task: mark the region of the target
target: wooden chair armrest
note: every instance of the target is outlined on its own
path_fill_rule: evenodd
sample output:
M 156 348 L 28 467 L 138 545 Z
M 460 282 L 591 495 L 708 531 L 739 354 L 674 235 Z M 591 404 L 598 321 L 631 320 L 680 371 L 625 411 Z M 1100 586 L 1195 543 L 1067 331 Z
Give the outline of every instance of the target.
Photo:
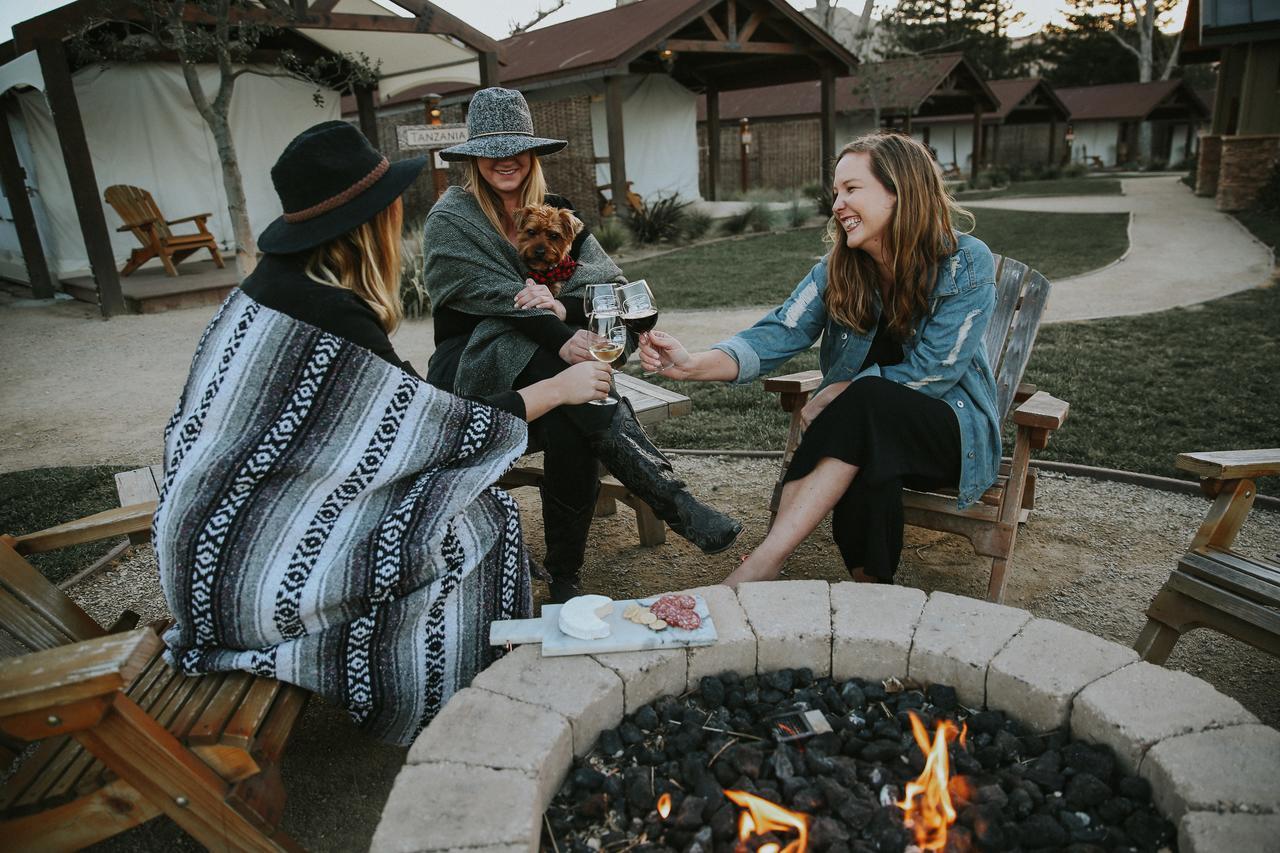
M 21 554 L 38 553 L 78 544 L 149 530 L 157 502 L 152 501 L 109 510 L 43 530 L 14 537 L 12 547 Z
M 0 720 L 109 694 L 125 689 L 160 649 L 162 641 L 153 630 L 142 628 L 31 653 L 0 661 Z
M 190 221 L 206 219 L 212 215 L 211 213 L 201 213 L 173 220 L 167 220 L 165 224 L 172 225 Z
M 1069 409 L 1069 404 L 1042 391 L 1037 391 L 1014 410 L 1013 419 L 1016 425 L 1034 428 L 1055 430 L 1061 427 L 1067 416 Z
M 822 384 L 822 373 L 818 370 L 810 370 L 778 377 L 767 378 L 763 380 L 763 387 L 766 392 L 781 393 L 808 393 L 814 391 Z
M 1021 404 L 1037 393 L 1038 389 L 1035 384 L 1023 382 L 1018 385 L 1014 395 L 1014 403 Z
M 1249 479 L 1280 474 L 1280 448 L 1250 450 L 1197 452 L 1180 454 L 1175 462 L 1178 468 L 1195 474 L 1202 478 L 1224 480 Z

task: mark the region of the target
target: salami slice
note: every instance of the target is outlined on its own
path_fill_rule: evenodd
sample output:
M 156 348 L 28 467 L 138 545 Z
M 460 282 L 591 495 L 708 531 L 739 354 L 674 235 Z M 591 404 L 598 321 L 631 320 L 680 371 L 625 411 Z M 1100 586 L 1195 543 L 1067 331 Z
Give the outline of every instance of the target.
M 695 609 L 696 601 L 692 596 L 681 594 L 668 594 L 659 598 L 650 608 L 654 615 L 675 626 L 687 630 L 696 630 L 701 625 L 701 620 Z

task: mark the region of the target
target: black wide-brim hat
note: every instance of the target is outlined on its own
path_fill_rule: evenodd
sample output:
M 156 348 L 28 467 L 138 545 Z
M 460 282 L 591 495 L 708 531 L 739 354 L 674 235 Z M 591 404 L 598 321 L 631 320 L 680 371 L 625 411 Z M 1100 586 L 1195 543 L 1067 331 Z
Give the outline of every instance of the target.
M 360 226 L 391 205 L 412 184 L 427 162 L 424 156 L 392 163 L 372 146 L 360 131 L 347 122 L 334 120 L 318 124 L 302 132 L 290 142 L 271 170 L 272 180 L 285 212 L 267 227 L 258 238 L 258 246 L 264 252 L 285 254 L 299 252 L 319 246 Z
M 542 155 L 553 153 L 566 147 L 567 141 L 534 136 L 531 114 L 525 98 L 519 91 L 497 87 L 479 90 L 472 98 L 467 113 L 468 141 L 439 151 L 440 157 L 448 161 L 459 161 L 474 157 L 501 159 L 514 156 L 527 151 Z

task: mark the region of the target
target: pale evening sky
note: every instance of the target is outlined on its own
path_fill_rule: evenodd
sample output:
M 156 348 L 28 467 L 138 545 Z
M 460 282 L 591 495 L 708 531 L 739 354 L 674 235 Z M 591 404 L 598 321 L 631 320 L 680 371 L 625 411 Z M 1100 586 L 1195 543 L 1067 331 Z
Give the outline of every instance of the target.
M 512 21 L 522 22 L 533 17 L 538 9 L 554 5 L 554 0 L 483 0 L 432 0 L 440 7 L 494 38 L 499 39 L 508 36 Z M 1024 20 L 1009 31 L 1016 36 L 1032 33 L 1051 23 L 1063 20 L 1064 0 L 1013 0 L 1012 8 L 1025 14 Z M 68 0 L 0 0 L 0 43 L 10 39 L 13 24 L 63 5 Z M 564 8 L 546 19 L 544 26 L 612 8 L 615 0 L 567 0 Z M 1171 27 L 1177 30 L 1185 16 L 1186 0 L 1180 0 L 1170 19 Z M 838 0 L 837 6 L 858 13 L 863 7 L 864 0 Z M 796 8 L 812 7 L 814 0 L 788 0 Z M 876 0 L 876 11 L 892 6 L 892 0 Z

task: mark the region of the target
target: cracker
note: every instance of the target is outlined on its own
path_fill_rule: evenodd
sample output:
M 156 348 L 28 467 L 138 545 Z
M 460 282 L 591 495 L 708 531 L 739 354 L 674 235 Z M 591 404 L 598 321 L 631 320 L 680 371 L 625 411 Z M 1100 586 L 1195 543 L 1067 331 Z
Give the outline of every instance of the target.
M 664 620 L 660 619 L 656 619 L 647 626 L 654 631 L 659 631 L 668 627 L 668 623 Z
M 657 621 L 659 621 L 657 616 L 647 609 L 644 609 L 638 618 L 641 623 L 651 626 Z

